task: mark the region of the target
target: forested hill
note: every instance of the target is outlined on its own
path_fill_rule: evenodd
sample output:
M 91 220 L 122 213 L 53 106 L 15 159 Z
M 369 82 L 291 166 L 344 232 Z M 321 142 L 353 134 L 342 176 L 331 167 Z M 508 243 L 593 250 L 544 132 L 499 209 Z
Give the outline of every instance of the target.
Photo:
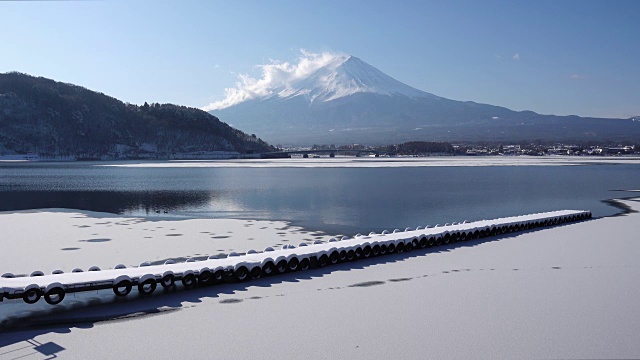
M 241 153 L 253 153 L 275 150 L 254 135 L 248 135 L 231 127 L 214 116 L 202 110 L 169 104 L 145 104 L 141 106 L 126 104 L 112 97 L 75 85 L 63 83 L 40 77 L 13 72 L 0 75 L 0 154 L 23 153 L 33 152 L 43 155 L 70 155 L 92 157 L 125 157 L 148 156 L 166 157 L 178 153 L 190 153 L 206 151 L 235 151 Z

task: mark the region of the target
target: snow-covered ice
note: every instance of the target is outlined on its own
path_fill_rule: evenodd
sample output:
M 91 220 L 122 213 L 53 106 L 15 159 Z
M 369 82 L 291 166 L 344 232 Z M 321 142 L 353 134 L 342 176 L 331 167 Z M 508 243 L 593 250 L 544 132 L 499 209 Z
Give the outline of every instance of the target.
M 471 166 L 475 167 L 498 166 L 567 166 L 605 164 L 640 164 L 640 157 L 635 156 L 615 157 L 543 156 L 539 157 L 521 156 L 504 156 L 473 157 L 457 156 L 453 157 L 436 156 L 432 157 L 399 157 L 365 158 L 342 157 L 328 158 L 301 158 L 244 160 L 180 161 L 128 162 L 113 164 L 97 165 L 101 166 L 134 167 L 215 167 L 254 168 L 272 167 L 277 168 L 289 167 L 302 168 L 368 168 L 391 167 L 454 167 Z
M 248 282 L 174 292 L 141 300 L 105 301 L 103 292 L 54 307 L 31 307 L 15 300 L 0 303 L 0 321 L 8 316 L 22 318 L 25 329 L 0 334 L 0 360 L 31 354 L 31 358 L 46 358 L 34 348 L 40 344 L 48 345 L 60 359 L 111 358 L 116 354 L 147 358 L 287 358 L 309 356 L 320 358 L 635 358 L 640 357 L 640 287 L 639 243 L 636 238 L 640 214 L 633 213 L 522 233 L 507 235 L 347 263 Z M 77 242 L 86 236 L 69 238 L 87 229 L 74 226 L 88 214 L 64 213 L 68 220 L 18 214 L 0 214 L 0 224 L 5 230 L 22 221 L 22 229 L 2 238 L 2 270 L 18 265 L 31 272 L 38 264 L 50 268 L 102 262 L 110 267 L 127 253 L 134 265 L 149 257 L 149 247 L 129 245 L 135 242 Z M 19 246 L 6 246 L 42 234 L 37 228 L 48 221 L 53 222 L 46 238 L 60 248 L 82 243 L 74 256 L 56 260 L 55 245 L 39 248 L 32 242 L 25 260 Z M 165 237 L 183 246 L 168 245 L 172 257 L 181 248 L 187 256 L 206 251 L 205 245 L 186 246 L 185 238 Z M 165 236 L 184 223 L 183 231 L 196 224 L 168 219 L 159 232 Z M 106 253 L 90 252 L 88 245 L 112 245 Z M 621 201 L 635 211 L 640 211 L 640 199 Z M 96 238 L 107 238 L 108 227 L 93 230 Z M 263 230 L 278 239 L 276 227 Z M 99 221 L 123 222 L 116 216 Z M 248 222 L 241 222 L 234 229 L 243 229 Z M 124 236 L 127 225 L 119 225 Z M 18 221 L 15 215 L 26 215 Z

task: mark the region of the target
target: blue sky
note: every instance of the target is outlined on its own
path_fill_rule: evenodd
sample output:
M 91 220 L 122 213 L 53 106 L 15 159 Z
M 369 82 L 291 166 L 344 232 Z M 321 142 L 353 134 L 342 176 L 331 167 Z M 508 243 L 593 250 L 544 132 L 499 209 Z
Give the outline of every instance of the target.
M 0 72 L 18 71 L 80 85 L 132 103 L 167 102 L 199 107 L 224 98 L 224 89 L 235 86 L 239 73 L 260 77 L 259 65 L 275 60 L 295 62 L 302 49 L 313 52 L 332 52 L 354 55 L 400 81 L 424 91 L 456 100 L 469 100 L 542 113 L 571 114 L 586 116 L 627 117 L 640 115 L 640 1 L 375 1 L 286 1 L 188 1 L 0 1 L 0 22 L 3 33 L 0 45 Z

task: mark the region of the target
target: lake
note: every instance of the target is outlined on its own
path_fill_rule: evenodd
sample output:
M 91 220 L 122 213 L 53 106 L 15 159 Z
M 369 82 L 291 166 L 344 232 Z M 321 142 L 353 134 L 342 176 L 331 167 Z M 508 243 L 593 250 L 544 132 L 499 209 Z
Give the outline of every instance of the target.
M 640 165 L 633 164 L 568 166 L 395 167 L 367 168 L 301 168 L 269 167 L 261 168 L 173 167 L 148 168 L 99 166 L 105 163 L 0 163 L 0 211 L 52 208 L 78 209 L 128 215 L 156 217 L 236 218 L 247 219 L 284 220 L 311 229 L 346 234 L 439 224 L 455 221 L 484 219 L 537 212 L 565 209 L 591 210 L 596 217 L 616 214 L 621 210 L 604 203 L 607 199 L 632 196 L 619 190 L 640 188 Z

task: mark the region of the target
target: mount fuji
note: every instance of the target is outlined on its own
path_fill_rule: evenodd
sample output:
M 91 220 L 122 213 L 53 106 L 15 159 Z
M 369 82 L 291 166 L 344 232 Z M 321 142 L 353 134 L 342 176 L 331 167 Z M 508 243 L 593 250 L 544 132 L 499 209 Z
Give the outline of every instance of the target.
M 394 143 L 414 140 L 437 141 L 568 141 L 616 142 L 640 140 L 640 118 L 621 119 L 584 118 L 573 116 L 541 115 L 531 111 L 513 111 L 502 107 L 466 101 L 451 100 L 416 89 L 396 80 L 356 57 L 312 54 L 312 58 L 301 58 L 299 64 L 277 63 L 262 66 L 264 74 L 260 80 L 244 76 L 236 88 L 226 90 L 226 99 L 209 105 L 205 110 L 245 132 L 255 134 L 272 144 L 295 145 L 364 143 L 373 145 Z

